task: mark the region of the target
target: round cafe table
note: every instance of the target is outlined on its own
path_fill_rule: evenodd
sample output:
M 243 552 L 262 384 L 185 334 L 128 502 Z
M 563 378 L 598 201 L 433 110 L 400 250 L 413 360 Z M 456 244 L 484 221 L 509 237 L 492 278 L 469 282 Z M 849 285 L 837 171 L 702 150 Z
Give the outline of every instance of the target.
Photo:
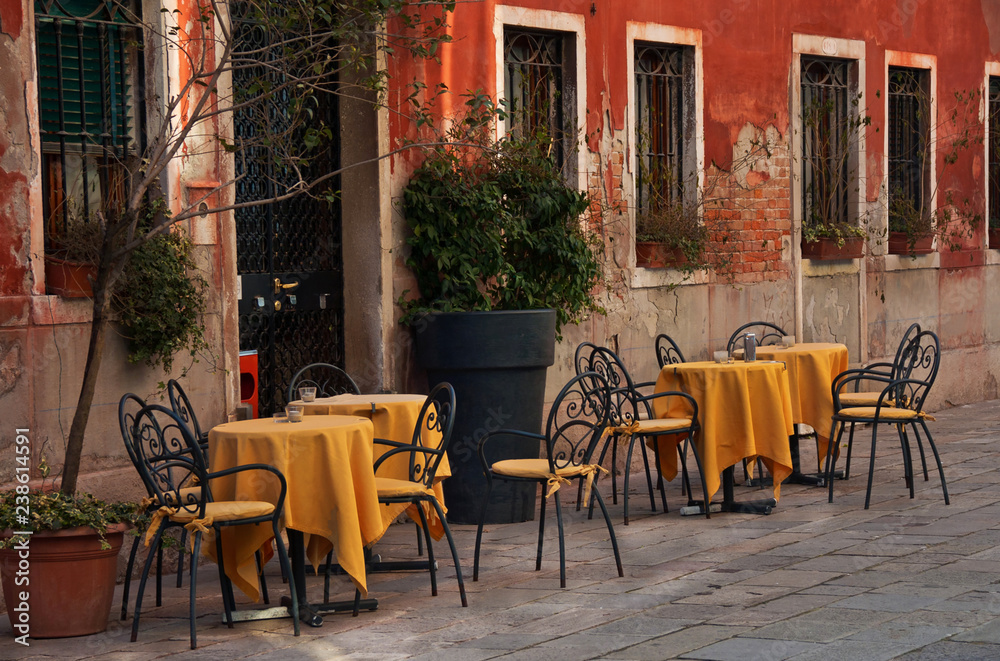
M 380 512 L 374 478 L 372 452 L 373 426 L 369 418 L 354 416 L 316 416 L 304 416 L 303 422 L 276 422 L 272 419 L 256 419 L 221 424 L 209 431 L 209 461 L 214 470 L 255 463 L 273 465 L 286 477 L 287 489 L 282 522 L 284 528 L 301 533 L 305 554 L 316 568 L 332 548 L 341 566 L 362 593 L 367 594 L 364 548 L 379 539 L 385 530 Z M 270 526 L 240 526 L 223 528 L 223 549 L 226 573 L 237 587 L 256 602 L 260 598 L 253 554 L 272 539 Z M 279 492 L 279 483 L 253 470 L 212 480 L 213 495 L 220 500 L 258 500 L 276 503 Z M 206 544 L 207 553 L 214 556 L 214 545 Z M 304 602 L 304 590 L 299 592 L 300 602 Z
M 783 362 L 786 366 L 789 380 L 793 422 L 806 424 L 816 430 L 819 447 L 817 455 L 817 472 L 820 458 L 825 458 L 827 450 L 829 429 L 833 413 L 832 383 L 836 376 L 848 368 L 848 349 L 843 343 L 798 343 L 793 346 L 773 345 L 757 347 L 757 360 L 771 360 Z
M 332 397 L 320 398 L 308 403 L 298 400 L 292 403 L 303 405 L 306 417 L 314 415 L 343 415 L 369 418 L 373 425 L 374 437 L 408 444 L 412 442 L 413 433 L 426 396 L 421 394 L 344 394 Z M 379 476 L 407 480 L 409 476 L 409 455 L 399 454 L 386 460 L 379 468 Z M 414 506 L 403 504 L 382 504 L 381 509 L 383 524 L 387 528 L 404 510 L 419 526 L 419 515 Z M 443 510 L 447 511 L 445 504 L 441 482 L 451 475 L 447 454 L 442 458 L 435 477 L 433 490 Z M 443 536 L 443 528 L 434 508 L 425 504 L 424 509 L 433 538 L 439 541 Z M 392 448 L 386 445 L 374 444 L 373 461 Z

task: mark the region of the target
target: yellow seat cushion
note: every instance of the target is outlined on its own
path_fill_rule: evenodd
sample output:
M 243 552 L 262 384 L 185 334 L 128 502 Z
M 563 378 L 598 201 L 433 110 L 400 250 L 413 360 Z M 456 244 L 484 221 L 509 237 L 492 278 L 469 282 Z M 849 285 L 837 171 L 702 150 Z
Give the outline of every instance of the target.
M 875 407 L 881 394 L 880 392 L 846 392 L 840 394 L 839 400 L 842 407 Z M 887 399 L 883 404 L 891 406 L 891 400 Z
M 211 502 L 206 505 L 205 519 L 215 521 L 233 521 L 252 518 L 271 514 L 275 508 L 273 504 L 261 501 L 223 501 L 221 502 Z M 199 513 L 197 509 L 190 511 L 182 509 L 169 515 L 171 520 L 180 523 L 192 522 L 197 518 Z
M 375 476 L 375 484 L 379 497 L 398 497 L 434 495 L 433 490 L 428 489 L 422 484 L 413 481 Z
M 664 418 L 662 419 L 651 419 L 638 421 L 638 428 L 632 433 L 643 435 L 664 432 L 673 432 L 690 428 L 694 422 L 689 418 Z
M 491 468 L 492 472 L 503 475 L 533 479 L 547 479 L 551 474 L 548 459 L 516 459 L 504 460 L 494 463 Z M 572 465 L 562 468 L 557 468 L 556 473 L 559 477 L 568 478 L 586 475 L 589 471 L 586 464 L 577 466 Z
M 879 419 L 887 421 L 905 421 L 917 419 L 920 415 L 916 411 L 904 408 L 893 408 L 883 407 L 879 413 Z M 864 406 L 860 407 L 844 408 L 839 411 L 838 415 L 845 418 L 869 419 L 875 417 L 877 407 L 873 406 Z

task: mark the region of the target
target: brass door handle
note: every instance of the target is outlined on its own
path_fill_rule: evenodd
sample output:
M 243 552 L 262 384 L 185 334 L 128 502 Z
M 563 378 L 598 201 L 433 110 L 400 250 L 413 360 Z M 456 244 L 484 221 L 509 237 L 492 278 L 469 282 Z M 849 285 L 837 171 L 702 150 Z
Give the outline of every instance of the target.
M 280 294 L 284 290 L 291 290 L 299 286 L 299 282 L 295 281 L 288 283 L 283 283 L 280 278 L 276 277 L 274 279 L 274 294 Z

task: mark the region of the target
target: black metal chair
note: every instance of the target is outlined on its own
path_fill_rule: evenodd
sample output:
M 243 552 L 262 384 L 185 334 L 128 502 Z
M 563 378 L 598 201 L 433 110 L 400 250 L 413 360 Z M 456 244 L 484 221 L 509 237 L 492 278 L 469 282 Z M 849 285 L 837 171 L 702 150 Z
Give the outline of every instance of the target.
M 375 439 L 375 443 L 391 447 L 374 463 L 375 479 L 379 502 L 384 504 L 405 503 L 414 507 L 418 515 L 426 544 L 432 592 L 432 596 L 437 596 L 436 570 L 430 528 L 424 505 L 432 506 L 441 523 L 451 551 L 456 571 L 462 606 L 468 606 L 460 562 L 454 540 L 441 506 L 432 490 L 439 465 L 446 452 L 451 440 L 455 411 L 455 395 L 453 387 L 446 382 L 436 386 L 428 396 L 420 412 L 413 434 L 412 441 L 408 444 L 386 439 Z M 378 476 L 378 469 L 389 458 L 400 454 L 409 456 L 409 479 L 405 480 Z
M 193 407 L 187 394 L 177 380 L 171 378 L 167 383 L 167 390 L 171 406 L 174 412 L 187 424 L 195 439 L 199 444 L 203 452 L 207 452 L 208 446 L 208 433 L 201 428 Z
M 204 531 L 214 532 L 219 573 L 227 625 L 232 629 L 234 604 L 231 582 L 225 574 L 221 540 L 221 529 L 228 526 L 271 523 L 281 565 L 287 576 L 292 576 L 288 556 L 280 534 L 279 523 L 286 493 L 286 484 L 283 475 L 274 467 L 262 464 L 250 464 L 210 473 L 200 448 L 184 420 L 172 410 L 158 405 L 144 406 L 136 415 L 131 434 L 131 442 L 144 482 L 152 488 L 157 507 L 146 535 L 146 543 L 152 547 L 146 561 L 137 594 L 132 626 L 131 641 L 137 639 L 142 600 L 154 552 L 159 550 L 164 531 L 182 526 L 193 534 L 192 561 L 190 565 L 190 591 L 189 612 L 191 649 L 197 648 L 195 611 L 198 561 Z M 270 472 L 281 485 L 276 503 L 257 501 L 216 501 L 211 498 L 210 481 L 215 478 L 247 471 Z M 295 636 L 299 636 L 298 601 L 293 582 L 289 582 Z
M 686 362 L 685 357 L 674 340 L 668 334 L 659 334 L 655 340 L 655 348 L 658 365 L 662 369 L 665 365 L 682 363 Z
M 619 441 L 628 440 L 623 484 L 624 524 L 629 524 L 629 476 L 634 447 L 638 441 L 642 453 L 652 510 L 656 511 L 653 483 L 648 461 L 645 439 L 650 436 L 673 435 L 683 436 L 683 444 L 677 444 L 681 455 L 683 480 L 690 500 L 691 493 L 684 449 L 692 447 L 704 491 L 707 487 L 701 468 L 700 457 L 692 442 L 698 427 L 698 407 L 694 399 L 686 393 L 675 391 L 647 394 L 641 394 L 620 357 L 607 348 L 595 347 L 582 365 L 605 377 L 610 384 L 609 417 L 609 431 L 597 464 L 602 465 L 610 446 L 612 453 L 612 465 L 617 466 L 616 455 Z M 681 398 L 690 416 L 682 418 L 656 418 L 653 409 L 653 402 L 672 397 Z M 654 461 L 657 471 L 657 479 L 664 511 L 667 507 L 664 485 L 660 468 L 658 444 L 654 444 Z M 612 471 L 613 493 L 617 493 L 616 477 Z M 707 490 L 703 495 L 707 504 Z M 689 500 L 690 506 L 696 503 Z
M 536 571 L 541 568 L 547 498 L 554 496 L 557 520 L 560 557 L 560 586 L 566 587 L 565 548 L 563 517 L 559 494 L 559 486 L 577 479 L 591 483 L 600 466 L 589 463 L 597 440 L 608 423 L 610 391 L 606 378 L 591 371 L 572 378 L 562 389 L 551 406 L 544 434 L 515 430 L 500 430 L 488 433 L 479 441 L 478 454 L 487 479 L 487 488 L 476 536 L 473 580 L 478 581 L 481 544 L 489 500 L 495 480 L 536 483 L 548 490 L 540 505 Z M 491 462 L 488 457 L 490 445 L 510 435 L 536 439 L 546 447 L 548 457 L 536 459 L 513 459 Z M 593 492 L 604 516 L 611 540 L 619 577 L 624 575 L 613 525 L 603 500 L 595 487 Z
M 330 397 L 342 394 L 361 394 L 360 389 L 354 380 L 342 369 L 334 365 L 326 363 L 312 363 L 298 370 L 290 381 L 287 397 L 288 402 L 298 399 L 296 395 L 297 388 L 303 386 L 313 386 L 317 388 L 317 397 Z
M 839 444 L 845 424 L 868 423 L 872 427 L 872 438 L 865 508 L 869 508 L 873 482 L 878 428 L 881 423 L 895 426 L 901 444 L 904 466 L 904 478 L 909 490 L 910 498 L 914 498 L 914 483 L 907 426 L 911 427 L 923 454 L 920 428 L 926 436 L 938 468 L 945 504 L 950 504 L 944 472 L 937 449 L 926 423 L 927 417 L 922 408 L 935 379 L 940 363 L 940 345 L 937 336 L 932 331 L 921 331 L 914 336 L 902 350 L 896 375 L 885 376 L 873 371 L 857 370 L 845 372 L 836 379 L 832 387 L 835 413 L 832 417 L 831 439 L 826 458 L 826 479 L 829 489 L 829 503 L 833 498 L 833 476 L 837 459 L 832 449 Z M 860 380 L 884 385 L 873 406 L 842 406 L 839 395 Z
M 763 321 L 753 321 L 740 326 L 730 337 L 727 343 L 727 350 L 731 356 L 733 352 L 737 347 L 737 342 L 749 332 L 755 332 L 757 344 L 759 346 L 764 346 L 780 344 L 786 333 L 782 328 L 772 323 Z
M 908 355 L 913 338 L 922 331 L 919 323 L 913 323 L 907 329 L 898 345 L 892 362 L 874 362 L 857 369 L 849 369 L 837 376 L 837 380 L 853 375 L 860 375 L 869 373 L 894 380 L 908 374 L 913 365 Z M 878 380 L 870 383 L 879 389 L 872 391 L 862 391 L 861 388 L 869 384 L 869 380 L 863 378 L 853 379 L 854 390 L 848 392 L 840 391 L 839 400 L 835 400 L 835 406 L 844 407 L 875 406 L 879 398 L 882 385 Z M 849 430 L 848 448 L 844 466 L 843 479 L 849 479 L 850 467 L 855 424 L 851 422 Z M 929 478 L 922 444 L 918 444 L 925 480 Z M 884 405 L 894 405 L 891 401 Z

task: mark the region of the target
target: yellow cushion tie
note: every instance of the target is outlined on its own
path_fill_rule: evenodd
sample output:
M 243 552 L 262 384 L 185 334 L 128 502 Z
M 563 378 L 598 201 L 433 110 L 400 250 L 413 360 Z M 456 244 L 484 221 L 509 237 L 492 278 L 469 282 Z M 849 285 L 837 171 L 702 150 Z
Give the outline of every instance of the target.
M 190 552 L 194 554 L 195 533 L 200 532 L 204 535 L 209 536 L 213 531 L 212 526 L 214 522 L 213 516 L 207 516 L 203 519 L 195 519 L 184 525 L 184 528 L 191 533 L 188 539 L 190 547 Z
M 628 425 L 621 425 L 614 427 L 609 427 L 605 430 L 615 433 L 618 437 L 619 442 L 628 440 L 633 434 L 638 433 L 640 429 L 640 425 L 638 421 L 634 421 Z
M 164 518 L 168 518 L 177 512 L 177 508 L 164 507 L 160 508 L 153 513 L 151 521 L 146 533 L 144 545 L 148 547 L 151 541 L 154 537 L 162 524 Z
M 586 503 L 589 502 L 593 481 L 598 470 L 607 474 L 608 470 L 597 464 L 584 464 L 579 466 L 575 476 L 585 477 L 584 497 L 582 502 Z M 549 474 L 548 483 L 549 488 L 545 498 L 547 498 L 560 489 L 562 484 L 570 484 L 570 480 L 562 476 Z
M 550 474 L 547 480 L 548 488 L 545 498 L 547 499 L 553 494 L 560 489 L 562 484 L 570 484 L 570 480 L 561 476 Z
M 157 500 L 155 497 L 150 497 L 149 496 L 142 498 L 139 502 L 139 508 L 143 510 L 147 509 L 153 505 L 156 504 Z

